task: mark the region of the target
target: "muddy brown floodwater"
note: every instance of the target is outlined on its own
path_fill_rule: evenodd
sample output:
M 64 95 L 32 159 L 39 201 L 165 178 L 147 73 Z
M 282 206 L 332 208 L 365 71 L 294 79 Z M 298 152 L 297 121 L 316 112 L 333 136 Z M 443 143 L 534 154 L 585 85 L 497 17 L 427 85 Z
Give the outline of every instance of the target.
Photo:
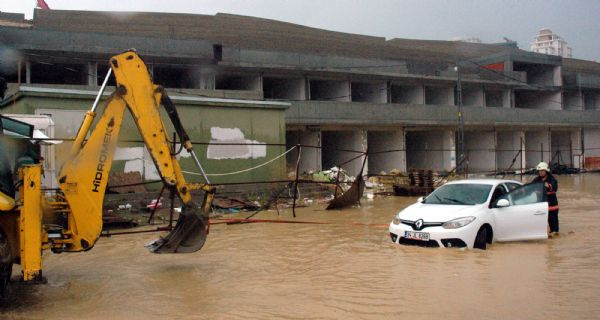
M 49 284 L 30 286 L 12 283 L 7 297 L 2 302 L 0 317 L 24 319 L 164 319 L 176 318 L 223 319 L 315 319 L 396 318 L 419 319 L 435 318 L 452 319 L 579 319 L 600 318 L 600 174 L 558 176 L 561 226 L 561 236 L 547 241 L 501 244 L 495 243 L 487 251 L 408 247 L 391 244 L 386 226 L 395 212 L 413 202 L 414 198 L 385 197 L 363 202 L 360 208 L 327 212 L 318 205 L 297 210 L 298 220 L 325 222 L 329 224 L 283 224 L 263 223 L 213 226 L 206 247 L 196 254 L 178 255 L 157 255 L 149 253 L 143 246 L 156 236 L 151 234 L 127 235 L 101 239 L 92 251 L 75 254 L 45 254 L 44 269 Z M 279 217 L 276 212 L 261 213 L 256 218 L 291 219 L 291 210 L 284 210 Z

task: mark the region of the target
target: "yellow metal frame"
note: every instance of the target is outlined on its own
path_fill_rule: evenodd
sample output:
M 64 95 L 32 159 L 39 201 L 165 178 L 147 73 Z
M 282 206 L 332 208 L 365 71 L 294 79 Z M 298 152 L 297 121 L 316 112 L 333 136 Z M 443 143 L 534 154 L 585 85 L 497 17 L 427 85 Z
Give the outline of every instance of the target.
M 28 165 L 19 169 L 19 179 L 22 183 L 19 189 L 19 194 L 22 195 L 24 201 L 20 209 L 19 224 L 19 238 L 20 260 L 24 281 L 40 280 L 42 275 L 42 233 L 41 186 L 41 165 Z

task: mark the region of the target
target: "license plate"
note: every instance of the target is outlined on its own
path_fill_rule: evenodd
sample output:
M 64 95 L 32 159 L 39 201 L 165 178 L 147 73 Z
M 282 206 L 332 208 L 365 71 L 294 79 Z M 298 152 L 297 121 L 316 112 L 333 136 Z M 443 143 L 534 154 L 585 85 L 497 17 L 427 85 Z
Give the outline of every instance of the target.
M 430 239 L 430 234 L 428 233 L 423 232 L 405 231 L 404 233 L 404 237 L 408 239 L 418 240 L 425 241 L 429 241 Z

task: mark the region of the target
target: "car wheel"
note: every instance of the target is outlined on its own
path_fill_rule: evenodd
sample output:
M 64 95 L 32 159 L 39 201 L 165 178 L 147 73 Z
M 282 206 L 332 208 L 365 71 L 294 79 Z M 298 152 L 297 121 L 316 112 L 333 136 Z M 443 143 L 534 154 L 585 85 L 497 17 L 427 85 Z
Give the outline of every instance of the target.
M 13 265 L 12 261 L 10 245 L 6 236 L 0 231 L 0 295 L 2 295 L 10 279 L 12 271 L 12 265 Z
M 477 249 L 485 250 L 486 249 L 487 241 L 487 230 L 483 225 L 479 230 L 476 236 L 473 247 Z

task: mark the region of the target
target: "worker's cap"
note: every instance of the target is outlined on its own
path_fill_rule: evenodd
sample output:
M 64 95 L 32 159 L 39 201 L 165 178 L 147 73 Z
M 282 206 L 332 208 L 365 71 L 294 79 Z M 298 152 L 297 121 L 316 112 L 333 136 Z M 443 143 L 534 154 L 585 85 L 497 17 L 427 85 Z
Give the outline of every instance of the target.
M 550 171 L 549 165 L 545 162 L 541 162 L 537 165 L 536 169 L 537 171 L 541 171 L 543 170 L 547 172 L 551 172 Z

